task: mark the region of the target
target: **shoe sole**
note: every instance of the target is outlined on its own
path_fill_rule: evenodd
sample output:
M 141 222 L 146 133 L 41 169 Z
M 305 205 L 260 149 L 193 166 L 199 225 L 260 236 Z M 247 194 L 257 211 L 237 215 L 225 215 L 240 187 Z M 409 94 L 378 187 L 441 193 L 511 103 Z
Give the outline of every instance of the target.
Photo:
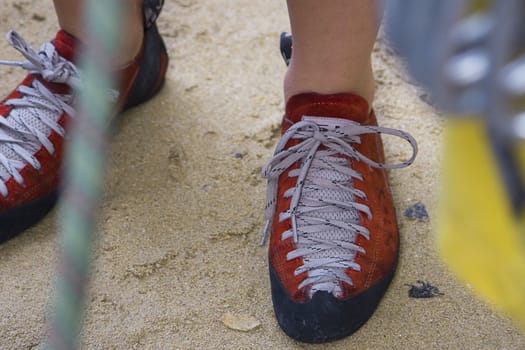
M 166 72 L 169 60 L 164 42 L 158 31 L 156 24 L 154 24 L 145 31 L 144 47 L 144 55 L 139 67 L 139 71 L 122 109 L 123 111 L 139 105 L 147 101 L 157 94 L 164 84 Z M 59 196 L 59 190 L 52 191 L 52 193 L 10 209 L 0 214 L 0 243 L 7 241 L 40 221 L 55 205 Z

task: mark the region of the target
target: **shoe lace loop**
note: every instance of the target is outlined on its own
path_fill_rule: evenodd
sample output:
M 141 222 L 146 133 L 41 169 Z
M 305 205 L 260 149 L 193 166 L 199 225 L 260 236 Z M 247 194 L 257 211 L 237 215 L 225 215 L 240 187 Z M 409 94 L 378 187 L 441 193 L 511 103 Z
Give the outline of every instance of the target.
M 302 257 L 304 264 L 295 271 L 296 275 L 307 272 L 309 276 L 299 287 L 315 284 L 314 290 L 328 290 L 334 292 L 340 280 L 352 283 L 344 271 L 348 267 L 359 271 L 360 266 L 352 260 L 357 252 L 365 253 L 364 249 L 355 244 L 356 237 L 360 235 L 368 239 L 370 234 L 366 228 L 360 225 L 357 219 L 357 212 L 362 212 L 371 219 L 372 215 L 369 206 L 357 202 L 354 198 L 366 199 L 366 194 L 352 186 L 353 179 L 363 180 L 362 175 L 350 167 L 348 157 L 363 162 L 374 168 L 393 169 L 406 167 L 414 161 L 417 153 L 417 143 L 411 135 L 402 131 L 385 127 L 362 125 L 353 121 L 335 118 L 303 117 L 303 120 L 290 127 L 277 144 L 275 154 L 262 170 L 262 176 L 268 180 L 268 187 L 265 212 L 266 220 L 260 244 L 264 245 L 276 210 L 278 179 L 289 167 L 294 167 L 287 173 L 290 178 L 297 177 L 295 185 L 284 192 L 284 198 L 291 198 L 290 207 L 278 216 L 279 222 L 290 218 L 292 228 L 282 233 L 282 241 L 292 237 L 297 249 L 287 254 L 287 260 Z M 408 160 L 395 164 L 387 164 L 373 160 L 356 150 L 352 145 L 361 143 L 360 136 L 366 134 L 386 134 L 399 137 L 407 141 L 412 149 L 412 155 Z M 338 254 L 329 254 L 332 249 L 337 249 Z M 289 141 L 295 141 L 289 146 Z
M 9 44 L 23 55 L 28 61 L 8 61 L 0 60 L 1 65 L 13 66 L 22 68 L 33 74 L 40 74 L 44 80 L 50 82 L 67 84 L 74 88 L 78 88 L 80 85 L 79 73 L 75 65 L 58 54 L 53 44 L 49 42 L 42 45 L 38 53 L 15 31 L 9 31 L 6 38 Z
M 47 132 L 52 130 L 64 138 L 65 132 L 58 122 L 60 115 L 64 112 L 74 118 L 75 110 L 71 105 L 75 96 L 71 93 L 64 94 L 52 93 L 39 79 L 34 79 L 30 86 L 20 86 L 16 89 L 22 97 L 8 99 L 2 104 L 12 107 L 7 116 L 0 116 L 0 192 L 4 197 L 9 194 L 5 183 L 12 176 L 19 184 L 23 184 L 23 179 L 19 171 L 28 163 L 35 169 L 40 169 L 39 161 L 32 154 L 39 149 L 41 144 L 51 155 L 55 151 L 53 145 L 48 138 Z M 52 43 L 45 43 L 38 53 L 15 31 L 10 31 L 7 35 L 7 40 L 9 44 L 22 54 L 27 60 L 20 62 L 0 60 L 0 65 L 13 66 L 23 68 L 31 74 L 40 75 L 45 82 L 65 84 L 75 89 L 80 86 L 80 80 L 79 73 L 75 65 L 61 56 Z

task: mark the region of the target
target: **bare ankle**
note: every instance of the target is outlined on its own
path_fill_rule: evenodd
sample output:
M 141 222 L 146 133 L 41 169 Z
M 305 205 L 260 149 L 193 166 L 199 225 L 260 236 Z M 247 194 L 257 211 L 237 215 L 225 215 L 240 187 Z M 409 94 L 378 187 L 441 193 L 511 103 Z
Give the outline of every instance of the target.
M 122 38 L 121 45 L 117 52 L 115 59 L 115 65 L 121 67 L 119 66 L 124 66 L 132 61 L 139 53 L 142 47 L 143 42 L 144 38 L 144 29 L 143 20 L 141 16 L 139 21 L 133 20 L 125 25 L 126 30 L 122 34 Z
M 375 83 L 371 67 L 366 65 L 362 68 L 341 69 L 334 67 L 327 66 L 306 69 L 302 67 L 297 69 L 292 62 L 285 76 L 284 83 L 284 90 L 285 102 L 291 97 L 300 93 L 313 92 L 321 94 L 352 93 L 363 97 L 371 106 L 374 98 L 375 88 Z
M 143 0 L 134 0 L 133 4 L 125 7 L 125 10 L 121 17 L 122 23 L 119 25 L 122 30 L 120 45 L 117 49 L 114 66 L 118 67 L 126 65 L 136 57 L 141 49 L 144 33 L 143 12 L 142 8 Z M 86 38 L 83 22 L 83 1 L 59 0 L 54 0 L 55 7 L 60 27 L 64 30 L 84 42 Z

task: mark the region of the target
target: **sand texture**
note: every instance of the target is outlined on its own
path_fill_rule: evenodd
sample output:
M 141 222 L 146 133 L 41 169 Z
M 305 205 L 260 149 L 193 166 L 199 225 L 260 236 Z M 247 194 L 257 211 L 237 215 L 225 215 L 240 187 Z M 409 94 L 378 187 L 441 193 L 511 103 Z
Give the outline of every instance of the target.
M 286 68 L 278 51 L 279 32 L 289 29 L 285 1 L 213 0 L 169 0 L 158 23 L 172 58 L 164 90 L 153 100 L 120 116 L 114 131 L 109 151 L 105 199 L 101 206 L 100 226 L 82 344 L 83 349 L 394 349 L 525 349 L 525 339 L 510 322 L 474 298 L 468 287 L 460 284 L 447 272 L 433 248 L 442 119 L 425 101 L 425 97 L 406 77 L 383 40 L 379 39 L 373 54 L 378 87 L 375 107 L 381 125 L 409 131 L 419 142 L 420 154 L 410 168 L 390 172 L 401 233 L 401 254 L 397 274 L 384 300 L 370 321 L 352 337 L 327 345 L 304 345 L 291 340 L 280 330 L 272 313 L 267 263 L 267 248 L 257 246 L 262 228 L 266 185 L 259 172 L 273 152 L 283 111 L 282 80 Z M 34 349 L 41 341 L 55 263 L 55 210 L 43 222 L 0 247 L 0 349 Z M 53 37 L 57 27 L 50 0 L 0 1 L 0 33 L 14 28 L 36 47 Z M 445 294 L 428 300 L 408 298 L 408 285 L 426 279 Z M 20 69 L 1 66 L 0 95 L 5 96 L 25 75 Z M 385 138 L 387 157 L 390 162 L 409 157 L 410 148 L 392 138 Z M 429 221 L 408 220 L 402 213 L 418 201 L 427 206 Z M 0 59 L 20 60 L 18 53 L 1 40 Z

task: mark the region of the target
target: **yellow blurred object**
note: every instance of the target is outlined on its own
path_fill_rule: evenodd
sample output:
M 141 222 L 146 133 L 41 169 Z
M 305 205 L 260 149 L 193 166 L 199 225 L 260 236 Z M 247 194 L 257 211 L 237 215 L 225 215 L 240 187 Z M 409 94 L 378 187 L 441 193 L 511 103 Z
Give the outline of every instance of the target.
M 525 253 L 523 216 L 514 213 L 492 152 L 482 118 L 459 118 L 448 118 L 446 122 L 440 209 L 437 236 L 438 247 L 448 266 L 464 281 L 469 284 L 483 298 L 518 321 L 525 330 Z M 516 149 L 520 164 L 525 170 L 525 145 L 519 144 Z

